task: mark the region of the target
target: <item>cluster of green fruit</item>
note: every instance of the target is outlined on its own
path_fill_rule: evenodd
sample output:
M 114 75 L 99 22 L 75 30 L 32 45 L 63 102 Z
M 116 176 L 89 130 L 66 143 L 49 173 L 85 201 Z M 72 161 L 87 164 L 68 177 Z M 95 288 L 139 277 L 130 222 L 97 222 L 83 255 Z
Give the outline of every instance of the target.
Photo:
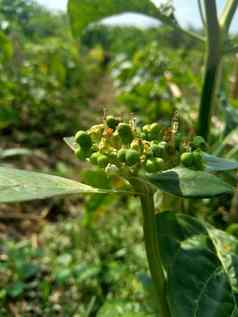
M 173 135 L 172 129 L 163 130 L 159 123 L 154 123 L 138 128 L 133 120 L 126 123 L 115 117 L 111 116 L 107 116 L 103 123 L 93 126 L 88 131 L 78 131 L 75 136 L 75 141 L 79 147 L 76 150 L 76 156 L 81 160 L 88 160 L 94 165 L 104 168 L 108 174 L 118 174 L 126 176 L 131 175 L 136 175 L 140 171 L 144 171 L 148 173 L 154 173 L 171 168 L 181 163 L 186 167 L 200 170 L 203 169 L 203 164 L 201 152 L 205 146 L 205 141 L 199 136 L 195 137 L 189 145 L 180 140 L 181 145 L 178 150 L 176 138 L 176 133 Z

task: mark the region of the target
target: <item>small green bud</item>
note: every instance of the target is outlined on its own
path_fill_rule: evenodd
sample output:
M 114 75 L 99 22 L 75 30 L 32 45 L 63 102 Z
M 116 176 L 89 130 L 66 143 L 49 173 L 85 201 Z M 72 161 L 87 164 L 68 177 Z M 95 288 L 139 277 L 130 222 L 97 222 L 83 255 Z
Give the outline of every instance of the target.
M 152 140 L 154 140 L 158 139 L 160 135 L 160 131 L 161 129 L 159 124 L 158 123 L 154 123 L 150 125 L 150 135 Z
M 177 133 L 175 137 L 175 145 L 177 150 L 180 150 L 182 144 L 183 138 L 184 138 L 182 133 Z
M 120 123 L 118 126 L 117 130 L 123 144 L 127 144 L 131 143 L 133 139 L 133 135 L 130 125 L 125 123 Z
M 90 161 L 93 165 L 97 165 L 98 163 L 98 158 L 101 154 L 98 152 L 93 153 L 90 157 Z
M 140 153 L 138 151 L 130 149 L 126 151 L 126 157 L 125 155 L 127 165 L 130 166 L 132 166 L 139 162 L 140 162 Z
M 143 125 L 142 130 L 141 137 L 145 140 L 150 141 L 152 140 L 151 133 L 151 125 L 148 125 L 148 124 L 144 126 Z
M 236 237 L 237 239 L 238 237 L 238 224 L 236 223 L 232 223 L 234 224 L 229 225 L 227 229 L 226 228 L 226 232 L 227 232 L 232 235 Z
M 115 130 L 118 124 L 119 124 L 119 120 L 116 118 L 112 116 L 107 116 L 106 118 L 106 122 L 109 129 L 110 128 L 114 130 Z
M 145 165 L 145 170 L 149 173 L 155 173 L 157 171 L 157 167 L 155 161 L 151 159 L 147 159 L 149 160 L 146 160 Z
M 207 149 L 207 144 L 203 137 L 199 136 L 195 136 L 197 137 L 194 137 L 192 143 L 191 142 L 192 149 L 200 149 L 204 151 Z
M 193 153 L 192 151 L 193 157 L 193 167 L 198 170 L 203 170 L 203 162 L 202 155 L 200 151 L 194 151 Z
M 142 131 L 146 133 L 150 132 L 151 128 L 151 125 L 147 124 L 142 127 Z
M 92 141 L 90 136 L 84 131 L 78 131 L 75 136 L 75 140 L 77 144 L 79 144 L 82 148 L 86 150 L 86 149 L 90 149 L 92 145 Z
M 161 141 L 163 142 L 157 143 L 152 143 L 151 148 L 151 150 L 154 156 L 157 157 L 164 157 L 166 154 L 168 146 L 167 142 Z
M 107 156 L 103 154 L 100 154 L 97 159 L 97 163 L 99 167 L 104 168 L 106 167 L 109 162 L 109 160 Z
M 86 160 L 89 156 L 90 155 L 89 151 L 86 150 L 80 147 L 75 151 L 76 157 L 80 160 Z
M 120 149 L 118 152 L 117 157 L 118 161 L 124 163 L 126 160 L 126 154 L 127 150 L 125 149 Z
M 156 167 L 156 171 L 160 171 L 163 170 L 165 163 L 163 159 L 158 157 L 154 159 L 154 160 Z
M 194 160 L 193 159 L 193 153 L 191 152 L 184 152 L 181 156 L 180 158 L 182 163 L 184 166 L 189 168 L 193 167 Z

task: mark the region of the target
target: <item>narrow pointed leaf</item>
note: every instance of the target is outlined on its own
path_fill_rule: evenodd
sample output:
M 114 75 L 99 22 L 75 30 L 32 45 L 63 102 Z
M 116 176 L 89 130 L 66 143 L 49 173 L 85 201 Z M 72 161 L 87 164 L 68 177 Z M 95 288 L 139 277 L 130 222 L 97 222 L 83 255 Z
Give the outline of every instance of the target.
M 158 18 L 158 10 L 153 3 L 149 0 L 111 0 L 68 0 L 68 14 L 69 14 L 72 31 L 75 37 L 79 37 L 83 31 L 89 24 L 97 22 L 107 17 L 120 14 L 127 12 L 133 12 L 147 15 L 151 17 Z
M 203 153 L 203 159 L 205 162 L 206 166 L 206 170 L 210 172 L 214 172 L 231 170 L 238 169 L 238 162 L 233 161 L 217 157 L 218 156 L 207 154 L 208 153 Z
M 58 196 L 62 196 L 74 194 L 85 194 L 94 193 L 103 194 L 114 193 L 121 192 L 116 190 L 104 189 L 98 189 L 75 181 L 60 177 L 34 172 L 25 171 L 11 168 L 0 167 L 0 203 L 5 203 L 25 201 L 39 199 L 43 199 Z
M 191 198 L 207 198 L 227 193 L 233 193 L 233 187 L 214 175 L 208 173 L 204 171 L 198 171 L 181 167 L 176 167 L 178 168 L 171 169 L 156 175 L 148 176 L 150 182 L 157 186 L 161 191 L 167 192 L 173 194 L 177 196 Z
M 168 279 L 167 292 L 167 296 L 171 313 L 171 317 L 202 317 L 206 316 L 213 317 L 238 317 L 237 297 L 238 273 L 238 240 L 222 231 L 216 229 L 189 216 L 175 213 L 166 212 L 158 215 L 156 219 L 157 221 L 158 238 L 160 245 L 161 256 Z
M 65 138 L 64 139 L 65 143 L 74 151 L 77 151 L 75 150 L 79 147 L 75 141 L 74 137 L 67 137 Z

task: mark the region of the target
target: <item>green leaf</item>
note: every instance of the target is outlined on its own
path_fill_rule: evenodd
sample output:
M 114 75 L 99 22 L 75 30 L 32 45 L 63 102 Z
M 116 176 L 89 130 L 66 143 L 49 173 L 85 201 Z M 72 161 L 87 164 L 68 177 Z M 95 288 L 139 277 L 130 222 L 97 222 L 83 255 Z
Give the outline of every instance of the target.
M 220 158 L 214 155 L 206 154 L 208 153 L 203 153 L 203 160 L 205 161 L 206 165 L 206 170 L 210 172 L 224 171 L 238 169 L 238 162 L 232 161 L 226 159 Z
M 25 201 L 39 199 L 43 199 L 58 196 L 62 196 L 74 194 L 81 194 L 96 193 L 101 194 L 116 193 L 121 191 L 105 189 L 98 189 L 75 181 L 60 177 L 45 174 L 14 169 L 12 168 L 0 167 L 0 203 L 5 203 Z
M 157 18 L 159 13 L 158 9 L 155 6 L 150 0 L 126 0 L 128 1 L 122 0 L 68 0 L 68 13 L 70 18 L 71 28 L 73 33 L 75 37 L 80 37 L 83 31 L 89 24 L 97 22 L 107 17 L 114 15 L 121 14 L 127 12 L 133 12 L 147 15 L 152 17 Z
M 143 312 L 140 312 L 141 308 L 139 307 L 141 306 L 136 303 L 119 300 L 113 300 L 106 302 L 99 311 L 97 315 L 97 317 L 148 317 L 153 317 L 154 315 L 150 313 L 151 314 L 147 314 Z
M 178 167 L 173 169 L 165 171 L 159 174 L 150 176 L 148 177 L 151 183 L 155 185 L 162 191 L 167 192 L 173 194 L 177 196 L 191 198 L 207 198 L 216 196 L 222 194 L 229 193 L 233 193 L 233 187 L 214 175 L 208 173 L 204 171 L 198 171 L 182 167 Z
M 75 150 L 79 147 L 78 145 L 75 141 L 74 137 L 68 137 L 64 138 L 65 143 L 74 151 L 77 151 Z
M 168 278 L 167 291 L 167 296 L 171 313 L 171 317 L 202 317 L 206 316 L 213 317 L 238 317 L 237 297 L 238 287 L 238 241 L 233 237 L 222 231 L 218 230 L 207 224 L 203 223 L 192 217 L 185 215 L 166 212 L 156 216 L 158 237 L 160 244 L 160 249 L 162 261 Z
M 0 149 L 0 159 L 4 159 L 13 157 L 17 156 L 21 156 L 32 155 L 33 153 L 33 151 L 29 149 L 25 148 L 13 148 L 9 149 Z
M 12 57 L 13 53 L 13 48 L 12 43 L 8 37 L 2 32 L 0 32 L 0 59 L 4 61 L 10 60 L 9 59 Z
M 11 284 L 7 287 L 7 294 L 12 298 L 16 298 L 22 295 L 23 291 L 24 293 L 25 284 L 19 281 L 17 281 Z

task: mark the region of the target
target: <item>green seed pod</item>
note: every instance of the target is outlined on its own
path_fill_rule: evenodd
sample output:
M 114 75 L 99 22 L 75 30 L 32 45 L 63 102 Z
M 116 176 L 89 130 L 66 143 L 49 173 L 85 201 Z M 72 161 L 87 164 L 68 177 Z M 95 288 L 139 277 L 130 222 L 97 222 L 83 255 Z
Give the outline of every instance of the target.
M 151 151 L 152 151 L 154 157 L 164 157 L 166 155 L 168 146 L 167 142 L 161 141 L 163 142 L 157 143 L 152 143 L 151 147 Z
M 200 149 L 204 151 L 207 149 L 207 144 L 203 137 L 199 136 L 195 136 L 197 137 L 194 137 L 192 142 L 191 145 L 192 149 L 197 150 L 195 149 Z
M 147 125 L 149 124 L 145 125 L 142 127 L 142 131 L 145 133 L 147 133 L 151 131 L 151 125 Z
M 119 162 L 124 163 L 126 160 L 126 154 L 127 150 L 125 149 L 120 149 L 117 155 L 117 158 Z
M 175 146 L 177 150 L 180 150 L 184 137 L 182 133 L 177 133 L 175 137 Z
M 90 149 L 92 145 L 92 141 L 90 136 L 84 131 L 78 131 L 75 136 L 75 140 L 77 144 L 79 144 L 82 148 L 86 150 Z
M 166 154 L 167 154 L 169 145 L 168 144 L 166 141 L 163 141 L 159 143 L 160 151 L 160 156 L 164 157 Z
M 106 167 L 109 162 L 109 160 L 107 156 L 103 154 L 100 154 L 97 159 L 97 163 L 99 167 L 104 168 Z
M 192 151 L 193 157 L 193 167 L 198 170 L 203 170 L 203 162 L 202 155 L 200 151 L 194 151 L 193 153 Z
M 144 140 L 150 141 L 152 140 L 151 133 L 151 125 L 145 125 L 144 127 L 143 125 L 141 136 Z
M 226 232 L 227 232 L 232 235 L 236 237 L 237 239 L 238 237 L 238 224 L 236 223 L 232 223 L 234 224 L 229 225 L 227 229 L 226 228 Z
M 157 172 L 160 171 L 164 169 L 165 163 L 163 159 L 158 157 L 154 159 L 155 164 L 156 166 L 156 170 Z
M 126 151 L 126 157 L 125 155 L 126 160 L 126 164 L 129 166 L 132 166 L 139 162 L 140 162 L 140 153 L 137 151 L 131 149 Z
M 90 154 L 89 151 L 86 150 L 80 147 L 75 151 L 76 156 L 78 159 L 83 161 L 87 159 L 88 158 Z
M 161 129 L 159 124 L 158 123 L 154 123 L 150 125 L 150 135 L 152 140 L 157 140 L 159 138 Z
M 145 170 L 149 173 L 155 173 L 157 170 L 157 168 L 155 160 L 149 159 L 147 161 L 146 159 L 145 166 Z
M 90 161 L 93 165 L 97 165 L 98 163 L 98 158 L 101 154 L 98 152 L 93 153 L 90 157 Z
M 116 118 L 112 116 L 108 116 L 106 117 L 106 121 L 108 128 L 110 128 L 114 130 L 115 130 L 119 123 L 119 120 Z
M 193 159 L 193 153 L 191 152 L 184 152 L 181 156 L 180 158 L 182 163 L 184 166 L 189 168 L 193 167 L 194 160 Z
M 133 135 L 130 125 L 125 123 L 120 123 L 118 126 L 117 130 L 123 144 L 127 144 L 131 143 L 133 139 Z

